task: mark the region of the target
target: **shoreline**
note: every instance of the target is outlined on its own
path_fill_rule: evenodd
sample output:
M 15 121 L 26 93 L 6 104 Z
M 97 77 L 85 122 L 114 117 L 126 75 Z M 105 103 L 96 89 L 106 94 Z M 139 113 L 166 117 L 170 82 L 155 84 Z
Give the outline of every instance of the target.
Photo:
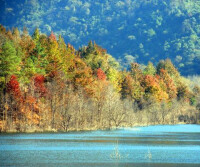
M 119 127 L 107 128 L 97 129 L 99 128 L 83 129 L 73 130 L 73 129 L 65 131 L 53 129 L 51 130 L 43 130 L 39 129 L 39 130 L 36 129 L 24 131 L 17 131 L 11 130 L 0 132 L 0 136 L 2 134 L 35 134 L 33 133 L 38 134 L 40 134 L 45 133 L 43 134 L 54 133 L 70 133 L 83 132 L 102 131 L 109 131 L 123 129 L 131 129 L 143 127 L 157 126 L 172 125 L 170 126 L 179 125 L 200 125 L 200 124 L 196 124 L 186 123 L 179 122 L 181 123 L 173 124 L 154 124 L 144 125 L 146 124 L 140 125 L 129 126 Z M 136 129 L 134 130 L 138 131 L 140 130 Z

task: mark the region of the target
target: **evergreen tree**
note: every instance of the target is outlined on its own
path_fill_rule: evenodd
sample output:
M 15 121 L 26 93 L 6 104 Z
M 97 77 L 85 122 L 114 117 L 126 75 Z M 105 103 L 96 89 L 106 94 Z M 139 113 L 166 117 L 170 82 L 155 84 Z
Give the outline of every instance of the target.
M 8 76 L 14 74 L 16 74 L 19 69 L 18 69 L 21 58 L 17 56 L 16 50 L 12 43 L 10 41 L 6 41 L 2 47 L 2 52 L 0 54 L 0 76 L 3 76 L 5 79 L 5 85 L 8 80 Z
M 32 38 L 34 41 L 38 41 L 40 37 L 40 33 L 38 28 L 36 28 L 32 36 Z
M 86 54 L 90 54 L 93 53 L 95 49 L 94 50 L 94 46 L 91 40 L 88 44 L 86 51 Z
M 34 63 L 36 70 L 37 73 L 41 74 L 45 74 L 45 70 L 48 63 L 47 59 L 45 58 L 46 56 L 45 49 L 42 45 L 40 41 L 40 33 L 38 28 L 37 27 L 34 33 L 33 32 L 32 39 L 34 40 L 35 44 L 35 48 L 33 49 L 33 53 L 31 55 L 32 62 Z M 31 62 L 30 59 L 29 61 Z

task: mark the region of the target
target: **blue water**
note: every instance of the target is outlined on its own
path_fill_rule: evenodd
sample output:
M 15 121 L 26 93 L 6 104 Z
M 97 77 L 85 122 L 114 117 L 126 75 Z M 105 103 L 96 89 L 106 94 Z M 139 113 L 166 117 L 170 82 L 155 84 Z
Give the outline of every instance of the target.
M 157 166 L 162 167 L 189 166 L 196 166 L 200 167 L 200 125 L 175 125 L 173 126 L 166 125 L 162 126 L 155 126 L 131 128 L 122 128 L 117 130 L 105 131 L 80 132 L 62 133 L 51 133 L 29 134 L 0 134 L 0 166 L 135 166 L 150 167 Z

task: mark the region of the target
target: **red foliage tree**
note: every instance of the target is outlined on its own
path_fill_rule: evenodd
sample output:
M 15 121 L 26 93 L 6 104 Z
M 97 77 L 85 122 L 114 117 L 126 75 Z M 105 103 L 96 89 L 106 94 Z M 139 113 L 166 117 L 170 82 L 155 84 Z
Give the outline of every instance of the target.
M 19 83 L 17 80 L 17 77 L 14 75 L 12 75 L 9 82 L 8 81 L 7 87 L 7 91 L 15 96 L 15 97 L 20 98 L 21 97 L 21 93 Z
M 97 71 L 97 78 L 100 80 L 106 80 L 106 75 L 100 67 Z
M 45 78 L 43 75 L 39 75 L 35 76 L 34 80 L 34 84 L 36 92 L 39 93 L 40 93 L 41 96 L 45 96 L 47 92 L 47 90 L 44 84 Z

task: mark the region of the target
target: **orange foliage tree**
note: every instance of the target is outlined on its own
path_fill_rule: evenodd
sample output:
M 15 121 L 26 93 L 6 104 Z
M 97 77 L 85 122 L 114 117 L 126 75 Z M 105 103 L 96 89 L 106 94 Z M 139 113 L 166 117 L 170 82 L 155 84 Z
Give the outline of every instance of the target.
M 161 83 L 165 83 L 163 85 L 163 90 L 165 90 L 169 96 L 169 98 L 170 100 L 174 98 L 176 98 L 177 94 L 177 89 L 172 78 L 170 76 L 166 70 L 162 69 L 160 69 L 160 75 L 159 73 L 160 80 L 163 80 L 159 82 Z
M 143 80 L 142 83 L 143 88 L 144 86 L 145 92 L 145 96 L 147 99 L 151 97 L 153 97 L 158 101 L 167 100 L 168 98 L 168 96 L 166 92 L 162 90 L 159 84 L 159 82 L 158 78 L 155 77 L 151 75 L 146 75 Z
M 98 68 L 97 71 L 97 78 L 100 80 L 106 80 L 106 75 L 101 68 Z

